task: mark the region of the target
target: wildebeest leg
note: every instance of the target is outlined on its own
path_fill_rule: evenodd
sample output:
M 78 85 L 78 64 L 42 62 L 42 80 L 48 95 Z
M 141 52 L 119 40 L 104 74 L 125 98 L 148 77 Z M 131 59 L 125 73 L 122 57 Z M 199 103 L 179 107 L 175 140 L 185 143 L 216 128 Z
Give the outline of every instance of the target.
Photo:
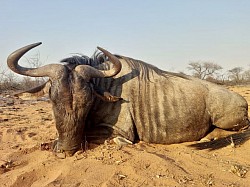
M 111 138 L 113 129 L 105 127 L 105 126 L 98 125 L 94 126 L 96 127 L 90 128 L 85 129 L 85 133 L 84 137 L 85 136 L 87 140 L 88 141 L 92 143 L 101 144 L 105 142 L 105 140 L 109 139 Z
M 133 142 L 121 136 L 121 130 L 120 130 L 113 126 L 109 124 L 102 124 L 104 123 L 97 125 L 95 129 L 89 130 L 86 132 L 86 136 L 89 142 L 100 144 L 105 142 L 104 141 L 108 139 L 112 139 L 119 149 L 124 145 L 131 144 Z
M 214 128 L 212 131 L 199 141 L 202 142 L 204 142 L 214 140 L 225 137 L 232 134 L 236 133 L 236 132 L 224 130 L 219 128 Z
M 96 128 L 96 130 L 90 132 L 86 132 L 86 134 L 87 140 L 91 142 L 92 143 L 101 144 L 105 142 L 105 140 L 109 140 L 107 139 L 113 140 L 113 141 L 117 146 L 118 150 L 119 149 L 124 145 L 132 144 L 133 142 L 119 135 L 114 135 L 119 133 L 114 133 L 115 130 L 111 127 L 111 128 L 108 127 L 107 129 L 107 124 L 100 124 L 106 126 L 101 126 Z
M 213 124 L 217 127 L 222 129 L 229 130 L 238 131 L 247 127 L 250 125 L 250 123 L 247 117 L 247 115 L 239 114 L 230 114 L 230 113 L 222 117 L 214 123 Z
M 132 144 L 134 143 L 129 140 L 127 140 L 127 139 L 120 136 L 116 136 L 118 137 L 113 138 L 114 143 L 116 143 L 118 149 L 120 149 L 122 146 L 130 144 Z
M 229 91 L 225 89 L 212 89 L 214 90 L 210 90 L 210 93 L 207 100 L 208 110 L 211 116 L 211 120 L 214 126 L 226 130 L 233 130 L 237 131 L 248 126 L 249 126 L 248 113 L 248 105 L 245 99 L 241 96 L 235 93 Z
M 133 144 L 133 142 L 132 142 L 134 138 L 134 130 L 130 129 L 129 130 L 125 132 L 124 130 L 119 128 L 119 126 L 117 127 L 118 126 L 113 126 L 109 124 L 100 124 L 100 126 L 104 126 L 104 127 L 112 129 L 112 134 L 111 132 L 110 138 L 112 138 L 114 142 L 117 146 L 117 147 L 119 150 L 122 146 L 130 144 Z M 130 136 L 127 134 L 131 134 Z

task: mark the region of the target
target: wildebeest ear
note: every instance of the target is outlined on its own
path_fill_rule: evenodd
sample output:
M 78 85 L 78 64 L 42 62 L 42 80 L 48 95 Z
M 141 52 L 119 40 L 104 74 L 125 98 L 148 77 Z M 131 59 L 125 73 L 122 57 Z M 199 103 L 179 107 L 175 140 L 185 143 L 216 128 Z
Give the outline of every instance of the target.
M 116 102 L 122 100 L 123 100 L 123 98 L 111 95 L 109 92 L 106 92 L 100 93 L 94 90 L 94 94 L 98 97 L 104 101 L 109 102 Z
M 13 95 L 22 99 L 26 99 L 37 98 L 44 96 L 44 95 L 49 93 L 49 90 L 51 86 L 51 81 L 48 81 L 43 84 L 33 88 L 19 92 L 18 92 Z

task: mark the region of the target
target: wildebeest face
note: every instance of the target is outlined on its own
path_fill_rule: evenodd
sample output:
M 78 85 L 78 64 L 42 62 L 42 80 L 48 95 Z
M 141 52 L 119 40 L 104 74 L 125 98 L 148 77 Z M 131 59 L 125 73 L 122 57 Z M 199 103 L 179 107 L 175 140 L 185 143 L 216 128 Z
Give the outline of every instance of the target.
M 112 77 L 121 71 L 121 64 L 118 58 L 101 48 L 97 48 L 100 50 L 108 57 L 113 66 L 110 70 L 102 71 L 88 65 L 80 65 L 76 66 L 56 64 L 51 64 L 38 68 L 28 68 L 22 67 L 18 64 L 18 60 L 29 50 L 41 44 L 42 43 L 35 43 L 21 48 L 9 55 L 7 62 L 8 65 L 11 70 L 19 74 L 35 77 L 49 77 L 49 81 L 51 85 L 49 92 L 49 95 L 52 102 L 57 131 L 59 136 L 55 146 L 56 151 L 65 152 L 71 155 L 81 147 L 86 117 L 91 107 L 93 100 L 93 94 L 94 92 L 92 84 L 90 82 L 91 78 L 104 77 Z
M 85 79 L 79 73 L 74 70 L 70 70 L 65 67 L 64 76 L 52 81 L 50 90 L 49 95 L 52 103 L 55 120 L 57 130 L 59 135 L 55 150 L 60 151 L 58 152 L 65 151 L 70 152 L 70 155 L 80 148 L 83 136 L 83 132 L 85 124 L 85 120 L 93 101 L 93 90 L 92 86 L 89 81 Z

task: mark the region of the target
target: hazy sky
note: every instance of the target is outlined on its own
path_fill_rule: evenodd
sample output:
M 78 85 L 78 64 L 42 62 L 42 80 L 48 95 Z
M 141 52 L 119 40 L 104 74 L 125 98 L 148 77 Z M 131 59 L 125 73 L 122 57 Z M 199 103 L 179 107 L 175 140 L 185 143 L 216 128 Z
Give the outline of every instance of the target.
M 0 0 L 0 63 L 2 68 L 6 68 L 6 58 L 13 51 L 20 47 L 40 41 L 44 43 L 25 56 L 32 57 L 35 53 L 39 52 L 44 63 L 56 62 L 72 53 L 81 53 L 91 56 L 95 50 L 96 46 L 100 46 L 108 50 L 113 53 L 131 57 L 145 61 L 166 70 L 175 71 L 187 71 L 186 67 L 190 61 L 198 61 L 198 60 L 215 62 L 227 70 L 236 66 L 240 66 L 246 69 L 250 67 L 250 0 L 122 0 L 53 0 L 45 0 L 41 1 L 29 0 Z

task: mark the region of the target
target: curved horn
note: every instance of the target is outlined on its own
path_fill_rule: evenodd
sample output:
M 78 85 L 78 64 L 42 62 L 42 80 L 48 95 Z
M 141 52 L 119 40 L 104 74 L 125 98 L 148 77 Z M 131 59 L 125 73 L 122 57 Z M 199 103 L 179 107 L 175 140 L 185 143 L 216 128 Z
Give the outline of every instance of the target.
M 27 68 L 23 67 L 18 64 L 18 60 L 27 52 L 31 49 L 38 46 L 38 45 L 42 44 L 42 42 L 38 42 L 38 43 L 31 44 L 21 48 L 15 51 L 8 56 L 7 60 L 7 64 L 10 69 L 16 73 L 23 75 L 35 77 L 42 77 L 47 76 L 51 78 L 59 75 L 56 72 L 60 72 L 61 73 L 64 69 L 64 67 L 62 65 L 58 64 L 45 65 L 45 66 L 37 68 Z
M 111 54 L 111 53 L 104 49 L 100 47 L 96 47 L 101 51 L 108 57 L 110 62 L 113 63 L 113 68 L 108 70 L 99 70 L 95 68 L 88 65 L 79 65 L 75 67 L 75 71 L 81 74 L 87 80 L 91 79 L 89 78 L 107 77 L 111 77 L 116 75 L 120 72 L 122 67 L 121 63 L 117 57 Z
M 111 54 L 111 53 L 104 49 L 100 47 L 97 47 L 98 49 L 104 53 L 104 55 L 106 55 L 109 59 L 109 61 L 113 63 L 114 67 L 111 69 L 106 71 L 102 70 L 98 70 L 101 71 L 104 75 L 104 77 L 111 77 L 116 75 L 120 72 L 122 67 L 121 63 L 117 57 Z

